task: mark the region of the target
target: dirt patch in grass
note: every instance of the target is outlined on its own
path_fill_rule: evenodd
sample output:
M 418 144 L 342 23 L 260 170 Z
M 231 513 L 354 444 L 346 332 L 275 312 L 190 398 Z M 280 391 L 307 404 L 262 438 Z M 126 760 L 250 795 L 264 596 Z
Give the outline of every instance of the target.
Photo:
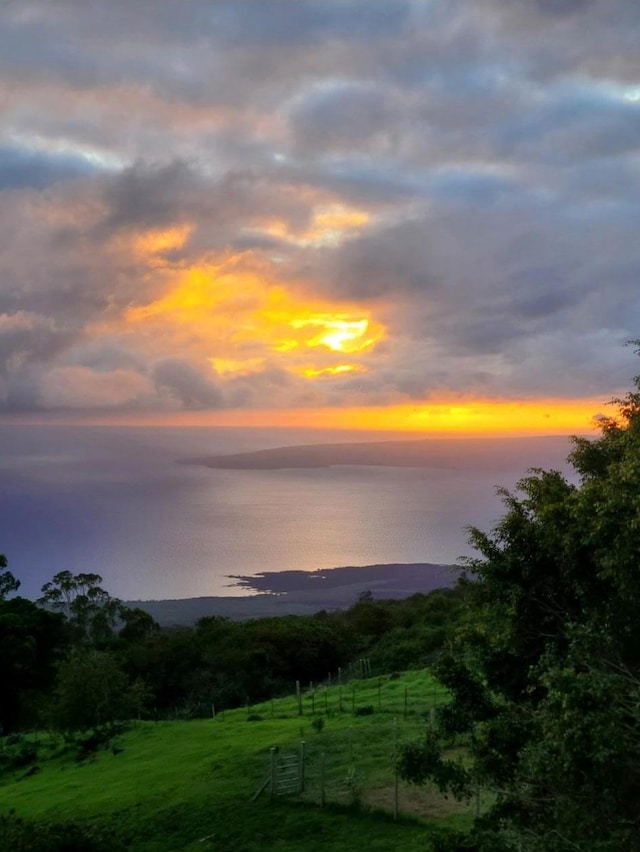
M 398 797 L 398 809 L 401 814 L 408 814 L 425 819 L 438 819 L 469 812 L 469 803 L 455 801 L 452 797 L 446 798 L 438 791 L 431 787 L 417 787 L 400 785 Z M 391 784 L 387 786 L 369 789 L 364 792 L 362 798 L 365 805 L 376 808 L 392 811 L 394 799 L 394 786 Z

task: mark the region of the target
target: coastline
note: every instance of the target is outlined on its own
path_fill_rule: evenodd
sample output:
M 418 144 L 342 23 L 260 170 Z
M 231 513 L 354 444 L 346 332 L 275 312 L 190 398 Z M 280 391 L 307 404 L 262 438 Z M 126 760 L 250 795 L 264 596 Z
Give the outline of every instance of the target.
M 403 599 L 415 593 L 425 593 L 454 584 L 456 577 L 456 566 L 430 563 L 394 563 L 363 566 L 346 566 L 309 572 L 292 570 L 261 573 L 255 576 L 233 575 L 229 577 L 239 582 L 233 584 L 245 590 L 255 590 L 255 595 L 186 598 L 180 599 L 125 601 L 127 605 L 145 610 L 163 627 L 193 625 L 199 618 L 216 616 L 239 620 L 288 615 L 311 615 L 320 611 L 345 609 L 354 604 L 362 593 L 370 591 L 375 599 Z

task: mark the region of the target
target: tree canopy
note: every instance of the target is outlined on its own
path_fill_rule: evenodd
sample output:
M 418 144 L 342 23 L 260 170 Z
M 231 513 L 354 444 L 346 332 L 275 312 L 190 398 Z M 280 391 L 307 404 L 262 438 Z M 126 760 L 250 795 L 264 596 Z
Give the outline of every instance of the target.
M 4 600 L 9 594 L 18 590 L 21 584 L 8 569 L 8 562 L 6 557 L 4 554 L 0 554 L 0 600 Z
M 505 514 L 489 534 L 471 527 L 469 537 L 478 555 L 468 560 L 467 615 L 451 655 L 438 662 L 438 678 L 451 689 L 452 702 L 439 713 L 437 732 L 431 731 L 424 742 L 406 747 L 400 768 L 407 779 L 420 783 L 429 778 L 454 795 L 466 796 L 479 784 L 496 792 L 495 805 L 477 824 L 468 849 L 517 849 L 526 852 L 615 852 L 640 848 L 640 479 L 640 377 L 636 377 L 633 390 L 616 401 L 617 415 L 601 421 L 599 439 L 575 438 L 569 459 L 575 474 L 569 480 L 556 471 L 533 470 L 518 484 L 516 493 L 502 492 Z M 469 762 L 459 763 L 447 755 L 446 744 L 462 739 L 468 746 Z

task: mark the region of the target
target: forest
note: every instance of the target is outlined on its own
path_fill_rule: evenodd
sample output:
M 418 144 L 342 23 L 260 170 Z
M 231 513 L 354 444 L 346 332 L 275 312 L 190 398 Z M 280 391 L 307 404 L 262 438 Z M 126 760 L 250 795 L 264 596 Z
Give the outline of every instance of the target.
M 4 599 L 0 601 L 0 677 L 5 687 L 0 698 L 0 721 L 5 734 L 38 726 L 64 731 L 89 730 L 127 717 L 186 719 L 210 715 L 212 703 L 219 711 L 292 693 L 296 683 L 319 682 L 365 657 L 372 673 L 424 667 L 434 662 L 462 608 L 464 586 L 415 595 L 403 600 L 375 600 L 365 592 L 347 611 L 319 612 L 313 616 L 287 616 L 240 621 L 214 616 L 200 619 L 194 627 L 160 628 L 143 609 L 129 608 L 102 588 L 99 575 L 61 572 L 43 587 L 43 597 L 36 603 L 20 597 L 6 598 L 18 585 L 3 556 L 1 579 Z

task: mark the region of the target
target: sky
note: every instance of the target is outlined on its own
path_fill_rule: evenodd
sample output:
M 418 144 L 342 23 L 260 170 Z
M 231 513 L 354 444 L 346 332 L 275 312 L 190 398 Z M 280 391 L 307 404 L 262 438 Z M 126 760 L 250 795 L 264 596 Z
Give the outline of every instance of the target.
M 623 0 L 199 0 L 40 0 L 8 0 L 0 7 L 0 418 L 99 422 L 322 426 L 452 432 L 561 432 L 586 430 L 611 397 L 629 387 L 638 360 L 626 341 L 639 337 L 640 201 L 640 3 Z

